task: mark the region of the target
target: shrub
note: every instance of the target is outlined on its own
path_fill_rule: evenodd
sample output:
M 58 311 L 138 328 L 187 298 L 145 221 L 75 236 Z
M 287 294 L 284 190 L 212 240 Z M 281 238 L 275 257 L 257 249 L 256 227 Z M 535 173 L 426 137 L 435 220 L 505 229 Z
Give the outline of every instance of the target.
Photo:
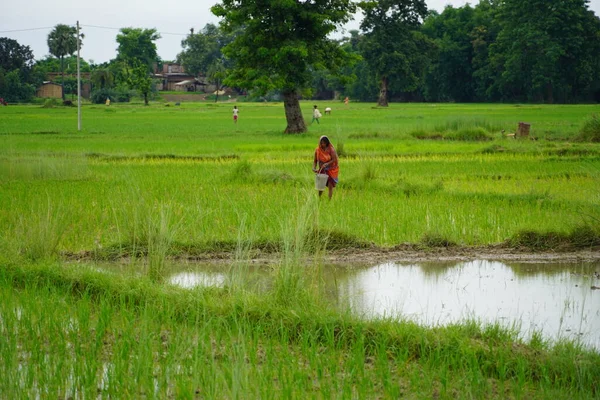
M 108 98 L 112 101 L 110 102 L 116 101 L 117 97 L 116 91 L 112 89 L 108 89 L 104 88 L 105 89 L 94 90 L 96 91 L 92 92 L 90 100 L 95 104 L 104 104 L 107 98 Z
M 423 235 L 420 240 L 421 244 L 427 247 L 451 247 L 456 246 L 456 243 L 452 241 L 438 233 L 428 232 Z
M 449 133 L 444 136 L 445 139 L 453 140 L 468 141 L 488 141 L 493 139 L 489 134 L 488 131 L 481 127 L 467 127 L 454 132 Z
M 60 103 L 58 100 L 58 99 L 53 98 L 49 98 L 45 100 L 42 106 L 42 108 L 54 108 L 61 104 Z
M 589 119 L 585 121 L 581 129 L 580 128 L 580 134 L 575 138 L 579 141 L 590 142 L 600 142 L 600 117 L 594 113 Z

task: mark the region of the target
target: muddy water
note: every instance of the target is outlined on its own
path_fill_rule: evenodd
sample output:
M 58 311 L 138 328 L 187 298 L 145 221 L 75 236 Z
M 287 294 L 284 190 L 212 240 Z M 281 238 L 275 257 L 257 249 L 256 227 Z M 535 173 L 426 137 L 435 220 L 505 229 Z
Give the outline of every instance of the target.
M 322 270 L 323 280 L 327 286 L 327 291 L 340 304 L 349 304 L 353 311 L 365 318 L 384 317 L 397 317 L 409 319 L 428 326 L 434 326 L 465 321 L 471 319 L 486 323 L 498 322 L 505 326 L 517 328 L 523 338 L 528 339 L 533 332 L 540 332 L 544 338 L 553 341 L 560 338 L 576 340 L 587 346 L 600 349 L 600 289 L 592 289 L 600 286 L 600 264 L 561 265 L 509 264 L 490 261 L 472 261 L 460 263 L 441 264 L 437 263 L 405 264 L 386 263 L 368 267 L 352 268 L 329 267 Z M 171 283 L 185 287 L 206 286 L 224 286 L 229 276 L 214 267 L 196 267 L 192 269 L 188 266 L 185 271 L 173 273 L 169 279 Z M 247 271 L 246 281 L 263 289 L 269 286 L 270 275 L 264 269 L 257 268 Z

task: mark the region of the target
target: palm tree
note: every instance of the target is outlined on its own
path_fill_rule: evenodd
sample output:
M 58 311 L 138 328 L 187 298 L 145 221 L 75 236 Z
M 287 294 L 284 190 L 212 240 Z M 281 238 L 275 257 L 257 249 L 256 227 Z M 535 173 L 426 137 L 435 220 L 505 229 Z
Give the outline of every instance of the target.
M 47 42 L 48 44 L 50 53 L 60 59 L 62 81 L 61 82 L 61 86 L 63 86 L 62 95 L 64 101 L 64 57 L 72 55 L 77 49 L 77 31 L 75 27 L 62 24 L 59 24 L 49 33 Z

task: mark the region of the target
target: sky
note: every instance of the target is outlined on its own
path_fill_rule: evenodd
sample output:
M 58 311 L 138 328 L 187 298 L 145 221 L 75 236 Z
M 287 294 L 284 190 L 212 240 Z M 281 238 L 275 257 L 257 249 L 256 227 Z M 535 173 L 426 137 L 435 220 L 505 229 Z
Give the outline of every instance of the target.
M 32 49 L 36 60 L 48 56 L 47 35 L 56 24 L 75 25 L 78 20 L 84 35 L 81 57 L 96 64 L 108 61 L 116 57 L 116 39 L 119 29 L 124 27 L 145 28 L 156 28 L 162 37 L 156 42 L 159 57 L 166 61 L 173 61 L 182 49 L 181 42 L 193 27 L 197 33 L 208 23 L 217 24 L 219 20 L 209 10 L 219 0 L 181 0 L 171 3 L 167 0 L 105 0 L 101 1 L 47 0 L 30 0 L 21 6 L 9 0 L 0 0 L 0 37 L 7 37 L 18 41 L 20 45 L 27 45 Z M 461 7 L 468 3 L 475 5 L 479 1 L 455 0 L 426 0 L 428 8 L 441 12 L 448 5 Z M 589 0 L 588 7 L 600 16 L 600 0 Z M 356 19 L 347 25 L 344 29 L 358 29 L 360 21 Z M 342 37 L 345 32 L 338 32 L 336 36 Z

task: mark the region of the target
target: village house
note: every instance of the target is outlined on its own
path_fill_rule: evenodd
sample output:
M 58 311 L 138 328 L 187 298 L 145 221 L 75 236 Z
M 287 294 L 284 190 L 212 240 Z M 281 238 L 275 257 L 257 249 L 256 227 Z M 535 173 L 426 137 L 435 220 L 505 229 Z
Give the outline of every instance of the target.
M 203 92 L 205 91 L 206 83 L 194 76 L 186 72 L 182 65 L 174 63 L 164 63 L 161 65 L 154 64 L 154 78 L 158 81 L 157 86 L 157 90 L 162 91 L 176 91 Z

